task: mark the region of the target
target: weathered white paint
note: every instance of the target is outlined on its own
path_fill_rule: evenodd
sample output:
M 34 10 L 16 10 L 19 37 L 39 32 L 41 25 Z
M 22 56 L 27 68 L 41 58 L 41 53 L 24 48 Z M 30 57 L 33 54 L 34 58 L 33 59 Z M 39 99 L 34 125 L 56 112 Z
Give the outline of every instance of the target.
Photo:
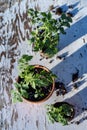
M 75 129 L 78 130 L 83 130 L 81 129 L 87 130 L 87 112 L 82 110 L 83 107 L 87 108 L 87 57 L 86 59 L 87 51 L 87 14 L 86 16 L 87 8 L 87 1 L 85 0 L 75 1 L 77 0 L 42 0 L 44 1 L 38 0 L 21 0 L 19 3 L 14 1 L 14 5 L 12 6 L 13 7 L 7 6 L 11 8 L 4 8 L 7 9 L 3 12 L 0 12 L 0 130 L 68 130 L 66 129 L 71 130 Z M 66 30 L 67 32 L 66 36 L 61 35 L 61 36 L 58 55 L 65 55 L 65 60 L 61 59 L 62 60 L 56 59 L 56 56 L 48 60 L 44 59 L 40 61 L 41 56 L 40 58 L 39 52 L 35 54 L 32 50 L 31 46 L 28 46 L 27 42 L 27 38 L 29 34 L 29 29 L 30 27 L 26 13 L 27 8 L 30 7 L 37 8 L 43 11 L 47 11 L 52 4 L 54 4 L 54 6 L 63 6 L 64 4 L 64 10 L 68 9 L 68 5 L 74 4 L 75 5 L 73 9 L 69 9 L 69 11 L 73 11 L 75 9 L 76 14 L 75 14 L 73 18 L 73 22 L 71 26 L 71 28 Z M 30 64 L 34 64 L 37 63 L 43 65 L 44 65 L 56 73 L 61 81 L 65 83 L 68 92 L 64 97 L 62 96 L 57 97 L 55 91 L 52 96 L 49 100 L 44 103 L 40 104 L 22 103 L 13 104 L 12 105 L 10 92 L 14 87 L 13 83 L 18 74 L 17 66 L 17 62 L 20 56 L 24 53 L 34 55 L 34 57 Z M 45 104 L 49 104 L 53 103 L 57 101 L 62 101 L 66 100 L 72 104 L 75 105 L 76 113 L 76 117 L 73 119 L 74 123 L 67 126 L 62 126 L 61 124 L 57 123 L 52 124 L 47 121 L 45 108 Z M 79 82 L 79 88 L 77 89 L 73 89 L 73 82 L 71 82 L 71 77 L 73 72 L 77 72 L 76 71 L 77 68 L 80 72 L 79 73 L 79 78 L 77 82 Z M 81 123 L 77 126 L 75 122 L 79 121 L 80 119 Z M 50 65 L 50 60 L 54 60 L 53 61 Z

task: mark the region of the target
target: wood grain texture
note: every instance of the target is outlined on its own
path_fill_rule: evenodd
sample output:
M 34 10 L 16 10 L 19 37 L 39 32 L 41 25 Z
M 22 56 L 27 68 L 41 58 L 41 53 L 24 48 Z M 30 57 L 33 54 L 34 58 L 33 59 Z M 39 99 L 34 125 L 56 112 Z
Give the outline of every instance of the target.
M 85 21 L 87 21 L 87 17 L 85 14 L 85 10 L 87 6 L 87 1 L 85 4 L 85 0 L 81 0 L 77 3 L 76 0 L 42 0 L 12 0 L 14 1 L 8 0 L 0 0 L 0 130 L 59 130 L 73 130 L 74 128 L 77 130 L 83 130 L 81 129 L 87 130 L 87 125 L 85 125 L 85 122 L 82 126 L 81 123 L 77 128 L 76 122 L 84 119 L 87 124 L 86 118 L 87 114 L 87 112 L 86 111 L 82 112 L 82 106 L 85 106 L 85 103 L 87 103 L 87 98 L 83 98 L 80 93 L 81 89 L 75 90 L 72 89 L 72 83 L 70 87 L 70 81 L 72 70 L 75 71 L 75 67 L 80 68 L 80 66 L 84 69 L 80 72 L 85 73 L 87 72 L 84 65 L 80 61 L 80 64 L 81 65 L 77 64 L 76 65 L 72 64 L 72 57 L 71 59 L 67 58 L 71 61 L 70 62 L 67 60 L 63 61 L 58 60 L 53 57 L 54 61 L 50 64 L 50 60 L 46 61 L 46 60 L 39 61 L 40 56 L 32 52 L 32 50 L 31 46 L 28 46 L 27 42 L 26 42 L 29 37 L 31 28 L 32 28 L 32 25 L 30 25 L 29 20 L 27 13 L 27 9 L 32 7 L 33 8 L 44 11 L 48 11 L 50 5 L 59 6 L 63 6 L 64 10 L 67 10 L 68 6 L 73 4 L 75 8 L 74 13 L 73 23 L 71 29 L 71 35 L 69 31 L 68 30 L 67 41 L 72 42 L 71 46 L 67 45 L 68 46 L 67 50 L 65 47 L 65 52 L 63 51 L 64 53 L 69 50 L 69 55 L 73 55 L 75 53 L 75 49 L 79 50 L 80 46 L 78 47 L 76 40 L 78 40 L 78 43 L 82 46 L 80 47 L 84 46 L 83 44 L 87 43 L 87 31 L 85 31 L 86 24 Z M 71 93 L 70 91 L 64 98 L 63 96 L 57 97 L 55 93 L 52 96 L 48 101 L 42 104 L 21 103 L 13 104 L 12 103 L 11 91 L 14 87 L 14 85 L 15 79 L 18 74 L 17 66 L 17 62 L 20 56 L 25 53 L 31 54 L 35 56 L 34 60 L 32 62 L 47 66 L 48 68 L 53 70 L 56 74 L 57 73 L 60 78 L 66 85 L 69 84 L 68 88 L 68 92 L 71 88 Z M 59 123 L 52 124 L 48 122 L 46 115 L 45 104 L 48 104 L 53 103 L 57 101 L 61 101 L 63 100 L 67 100 L 77 107 L 74 108 L 81 114 L 76 113 L 78 116 L 74 119 L 73 124 L 66 127 L 61 126 Z M 81 35 L 76 39 L 75 40 L 75 36 L 73 40 L 69 41 L 69 37 L 73 38 L 72 34 L 76 35 L 78 34 L 79 36 L 78 30 L 81 32 L 83 29 L 83 33 L 79 33 L 83 35 Z M 63 46 L 59 48 L 63 48 L 64 44 L 62 43 L 66 43 L 66 40 L 61 43 Z M 83 37 L 85 39 L 85 43 L 81 42 Z M 85 88 L 87 82 L 85 82 L 82 88 Z M 83 54 L 84 58 L 87 53 L 85 51 Z M 57 63 L 58 65 L 59 63 L 60 68 L 56 68 Z M 68 82 L 66 78 L 66 77 L 69 77 Z M 73 11 L 70 8 L 69 11 Z M 76 29 L 78 31 L 75 33 Z M 69 76 L 66 76 L 66 72 L 67 74 Z M 74 25 L 78 22 L 78 24 Z M 61 51 L 60 54 L 62 53 Z M 84 64 L 84 59 L 83 62 Z M 69 72 L 68 70 L 69 67 Z M 85 50 L 86 51 L 86 47 Z

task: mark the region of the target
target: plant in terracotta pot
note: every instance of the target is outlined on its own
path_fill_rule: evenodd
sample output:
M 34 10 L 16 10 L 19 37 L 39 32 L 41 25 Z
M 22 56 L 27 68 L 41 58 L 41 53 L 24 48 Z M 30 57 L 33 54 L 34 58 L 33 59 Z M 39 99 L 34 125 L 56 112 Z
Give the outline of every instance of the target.
M 56 76 L 50 71 L 46 67 L 39 65 L 30 65 L 29 62 L 32 58 L 32 56 L 24 55 L 20 58 L 20 59 L 18 63 L 19 69 L 19 74 L 15 84 L 16 90 L 12 90 L 13 103 L 14 102 L 19 101 L 23 101 L 23 99 L 27 101 L 34 102 L 41 102 L 47 100 L 52 94 L 54 90 L 55 84 L 54 80 Z
M 75 112 L 74 111 L 74 107 L 70 104 L 66 102 L 58 102 L 56 103 L 51 105 L 47 105 L 47 114 L 49 119 L 52 123 L 57 122 L 59 122 L 63 124 L 63 125 L 67 125 L 68 124 L 68 120 L 69 122 L 74 116 Z
M 33 9 L 29 9 L 28 12 L 30 20 L 31 26 L 32 24 L 32 29 L 30 38 L 29 40 L 32 45 L 34 51 L 39 51 L 41 52 L 41 56 L 46 57 L 44 58 L 49 58 L 51 57 L 58 52 L 57 46 L 59 42 L 61 32 L 62 34 L 66 34 L 65 29 L 65 27 L 70 27 L 70 23 L 72 22 L 72 19 L 64 13 L 62 13 L 61 17 L 58 19 L 56 19 L 52 17 L 52 13 L 50 12 L 43 12 L 37 11 Z

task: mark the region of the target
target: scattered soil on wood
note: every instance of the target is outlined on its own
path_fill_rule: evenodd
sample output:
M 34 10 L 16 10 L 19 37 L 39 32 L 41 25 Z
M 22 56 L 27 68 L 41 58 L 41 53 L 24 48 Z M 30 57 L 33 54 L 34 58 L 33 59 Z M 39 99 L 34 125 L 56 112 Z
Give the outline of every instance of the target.
M 68 11 L 67 16 L 72 17 L 73 17 L 73 14 L 69 12 Z
M 55 14 L 57 15 L 61 15 L 63 12 L 61 7 L 60 7 L 56 9 Z
M 68 92 L 67 91 L 64 84 L 61 82 L 56 82 L 55 85 L 56 94 L 57 96 L 60 95 L 64 95 Z
M 69 9 L 73 9 L 73 5 L 69 5 L 68 7 Z
M 78 80 L 78 78 L 79 72 L 77 70 L 77 72 L 72 74 L 72 81 L 74 82 Z
M 78 87 L 77 83 L 76 83 L 73 85 L 74 89 L 77 89 Z
M 57 56 L 56 59 L 60 59 L 61 61 L 62 57 L 61 56 Z
M 49 10 L 53 10 L 54 9 L 54 5 L 50 5 L 49 8 Z

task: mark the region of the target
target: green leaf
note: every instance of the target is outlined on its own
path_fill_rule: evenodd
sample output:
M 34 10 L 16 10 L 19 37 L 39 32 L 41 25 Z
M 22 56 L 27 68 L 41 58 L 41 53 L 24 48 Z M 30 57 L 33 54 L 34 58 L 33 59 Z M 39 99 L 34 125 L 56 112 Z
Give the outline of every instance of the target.
M 30 40 L 32 44 L 33 42 L 34 44 L 35 39 L 33 36 Z
M 32 12 L 35 10 L 32 8 L 31 8 L 27 11 Z
M 18 91 L 12 90 L 11 93 L 12 97 L 12 101 L 13 103 L 22 102 L 23 101 L 21 97 L 20 93 L 16 92 Z
M 28 15 L 33 16 L 34 15 L 34 11 L 31 7 L 28 11 Z
M 41 12 L 41 15 L 45 17 L 48 15 L 44 12 Z
M 64 22 L 63 25 L 67 27 L 70 27 L 70 24 L 68 22 Z
M 61 16 L 61 18 L 64 19 L 62 20 L 67 19 L 66 14 L 64 12 Z
M 68 21 L 72 23 L 72 18 L 68 16 L 67 19 Z
M 34 80 L 32 83 L 32 88 L 35 89 L 36 89 L 36 86 Z
M 22 87 L 22 88 L 27 89 L 29 88 L 29 85 L 28 84 L 30 83 L 26 84 L 28 83 L 24 84 L 23 82 Z
M 29 95 L 27 91 L 28 90 L 26 90 L 22 88 L 21 87 L 20 92 L 23 97 L 28 99 Z
M 38 94 L 34 94 L 34 97 L 37 98 L 38 98 Z
M 66 34 L 66 32 L 65 32 L 63 27 L 60 27 L 60 31 L 62 34 Z
M 38 17 L 38 13 L 39 13 L 36 9 L 35 11 L 35 17 Z
M 37 34 L 35 33 L 37 32 L 33 31 L 30 33 L 34 36 Z
M 52 17 L 52 16 L 50 12 L 49 12 L 47 17 L 49 21 Z
M 15 84 L 14 82 L 15 87 L 18 89 L 22 88 L 21 87 L 21 84 L 20 84 L 16 82 Z
M 33 57 L 34 56 L 30 56 L 25 54 L 19 59 L 19 63 L 22 63 L 26 61 L 26 62 L 30 61 Z
M 43 17 L 42 20 L 42 22 L 45 22 L 47 19 Z

